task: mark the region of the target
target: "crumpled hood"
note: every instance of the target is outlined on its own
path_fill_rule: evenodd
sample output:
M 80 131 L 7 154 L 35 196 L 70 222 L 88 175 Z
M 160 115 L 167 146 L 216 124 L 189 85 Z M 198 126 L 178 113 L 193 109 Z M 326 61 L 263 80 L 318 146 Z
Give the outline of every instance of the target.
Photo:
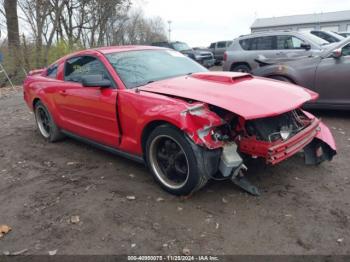
M 138 90 L 190 99 L 202 102 L 222 108 L 241 116 L 247 120 L 278 115 L 290 111 L 299 107 L 306 102 L 317 98 L 318 94 L 307 89 L 291 84 L 273 80 L 258 77 L 254 77 L 248 74 L 228 72 L 205 72 L 203 73 L 197 73 L 190 76 L 184 76 L 158 81 L 139 88 Z

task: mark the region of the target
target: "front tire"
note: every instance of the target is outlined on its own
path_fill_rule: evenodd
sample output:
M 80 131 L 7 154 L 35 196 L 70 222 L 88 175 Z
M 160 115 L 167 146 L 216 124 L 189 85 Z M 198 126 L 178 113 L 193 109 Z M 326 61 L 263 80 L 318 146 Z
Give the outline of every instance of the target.
M 43 138 L 49 142 L 55 142 L 60 140 L 63 138 L 63 134 L 60 131 L 58 127 L 55 123 L 52 117 L 52 116 L 48 110 L 44 105 L 42 102 L 38 101 L 35 105 L 34 112 L 35 114 L 35 118 L 39 133 L 41 134 Z
M 146 147 L 146 159 L 148 166 L 152 173 L 154 178 L 165 191 L 178 196 L 189 195 L 204 186 L 208 180 L 205 175 L 200 172 L 198 168 L 198 162 L 189 141 L 185 136 L 184 133 L 174 127 L 167 125 L 163 125 L 156 128 L 150 135 L 147 140 Z

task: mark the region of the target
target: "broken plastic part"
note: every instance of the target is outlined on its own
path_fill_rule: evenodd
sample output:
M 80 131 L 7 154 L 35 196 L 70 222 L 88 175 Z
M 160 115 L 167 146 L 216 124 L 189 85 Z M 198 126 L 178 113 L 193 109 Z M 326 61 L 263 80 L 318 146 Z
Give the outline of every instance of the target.
M 257 187 L 252 184 L 245 176 L 237 175 L 239 176 L 233 177 L 232 177 L 231 181 L 236 185 L 240 187 L 242 189 L 254 196 L 260 196 L 260 193 Z
M 224 146 L 219 166 L 219 169 L 221 173 L 224 177 L 228 177 L 232 175 L 237 176 L 240 170 L 243 163 L 243 161 L 241 157 L 237 151 L 237 145 L 234 143 L 229 143 Z

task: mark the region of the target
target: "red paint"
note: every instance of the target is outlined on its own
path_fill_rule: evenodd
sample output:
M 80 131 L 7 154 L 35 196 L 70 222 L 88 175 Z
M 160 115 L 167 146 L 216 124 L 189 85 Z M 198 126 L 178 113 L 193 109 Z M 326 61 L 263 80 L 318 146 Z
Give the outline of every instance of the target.
M 314 119 L 312 123 L 306 128 L 286 141 L 279 141 L 271 143 L 263 141 L 259 141 L 252 137 L 244 137 L 238 140 L 238 143 L 240 147 L 240 151 L 246 154 L 261 157 L 265 159 L 268 164 L 276 164 L 288 158 L 301 150 L 313 140 L 319 131 L 317 129 L 320 123 L 319 119 Z
M 202 73 L 189 76 L 184 76 L 156 82 L 140 88 L 140 90 L 192 99 L 220 107 L 237 114 L 246 119 L 246 120 L 278 115 L 290 111 L 299 107 L 308 101 L 313 100 L 312 91 L 306 92 L 304 88 L 289 84 L 257 77 L 253 77 L 241 73 L 225 72 L 207 72 L 206 76 Z
M 149 125 L 156 122 L 161 123 L 165 122 L 173 125 L 184 131 L 195 143 L 209 149 L 219 148 L 223 146 L 224 142 L 216 141 L 212 135 L 214 128 L 222 126 L 225 122 L 217 114 L 210 110 L 208 105 L 214 105 L 232 112 L 232 116 L 238 116 L 240 121 L 236 131 L 244 132 L 244 126 L 245 120 L 274 116 L 297 108 L 306 102 L 317 97 L 316 93 L 293 85 L 251 76 L 246 74 L 222 72 L 209 72 L 174 78 L 156 82 L 137 89 L 126 89 L 124 85 L 104 55 L 108 53 L 150 49 L 160 49 L 156 47 L 144 47 L 131 46 L 127 47 L 112 47 L 79 52 L 65 57 L 57 61 L 58 69 L 57 80 L 45 77 L 46 70 L 33 71 L 26 79 L 24 83 L 24 99 L 32 110 L 34 100 L 39 99 L 47 106 L 57 124 L 61 128 L 81 136 L 135 155 L 142 155 L 142 137 L 145 130 Z M 312 116 L 308 115 L 309 119 L 314 119 L 312 125 L 285 142 L 281 141 L 276 143 L 260 142 L 251 137 L 241 136 L 241 140 L 237 141 L 241 151 L 250 155 L 264 157 L 268 163 L 275 164 L 289 157 L 309 143 L 314 137 L 318 137 L 330 145 L 335 150 L 334 140 L 328 128 Z M 78 55 L 94 55 L 104 64 L 118 87 L 117 89 L 87 88 L 78 83 L 64 81 L 64 64 L 66 59 Z M 316 131 L 318 124 L 322 131 Z M 189 103 L 187 99 L 194 100 Z

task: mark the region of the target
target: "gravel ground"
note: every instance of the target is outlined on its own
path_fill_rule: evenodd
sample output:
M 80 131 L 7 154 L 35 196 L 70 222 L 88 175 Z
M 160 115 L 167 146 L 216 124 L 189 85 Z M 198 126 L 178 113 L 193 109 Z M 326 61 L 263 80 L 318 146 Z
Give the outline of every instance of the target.
M 275 167 L 251 167 L 249 177 L 263 192 L 262 197 L 252 197 L 228 182 L 212 182 L 189 199 L 177 198 L 162 191 L 143 166 L 69 139 L 55 144 L 47 144 L 36 131 L 33 116 L 23 102 L 21 90 L 14 91 L 2 89 L 0 100 L 0 223 L 11 226 L 12 230 L 0 239 L 0 254 L 7 251 L 13 252 L 27 249 L 24 254 L 46 254 L 57 249 L 57 254 L 181 254 L 186 247 L 194 254 L 350 254 L 350 189 L 350 117 L 348 113 L 334 112 L 316 112 L 332 129 L 339 147 L 339 153 L 333 161 L 325 163 L 318 167 L 306 167 L 299 155 Z

